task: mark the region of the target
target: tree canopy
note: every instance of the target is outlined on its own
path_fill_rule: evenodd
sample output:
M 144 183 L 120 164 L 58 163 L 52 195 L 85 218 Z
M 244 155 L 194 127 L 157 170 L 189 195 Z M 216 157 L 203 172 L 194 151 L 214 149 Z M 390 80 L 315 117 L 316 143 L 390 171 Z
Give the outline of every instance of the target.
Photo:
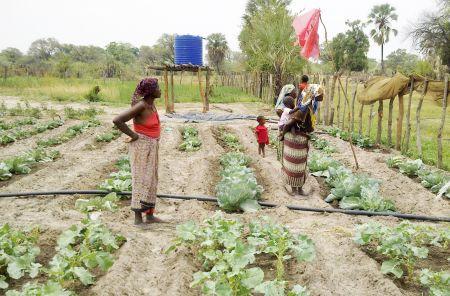
M 283 0 L 250 0 L 247 4 L 247 8 L 243 18 L 244 22 L 242 30 L 239 36 L 240 46 L 243 52 L 247 57 L 247 65 L 250 70 L 254 70 L 272 72 L 275 76 L 275 91 L 277 92 L 281 89 L 283 81 L 287 75 L 300 72 L 305 63 L 301 58 L 299 54 L 299 48 L 293 45 L 295 41 L 295 34 L 292 25 L 293 18 L 287 6 L 291 1 Z
M 329 45 L 330 49 L 329 51 L 324 49 L 320 60 L 327 62 L 332 62 L 333 64 L 334 71 L 341 71 L 345 70 L 356 71 L 368 70 L 368 62 L 367 53 L 369 49 L 369 40 L 363 30 L 365 25 L 359 20 L 354 21 L 345 21 L 348 28 L 345 33 L 340 33 L 335 37 L 333 39 Z
M 228 44 L 226 40 L 225 35 L 221 33 L 212 33 L 207 38 L 208 42 L 206 47 L 207 47 L 208 60 L 210 64 L 212 64 L 219 74 L 221 71 L 221 66 L 223 65 L 226 56 L 229 50 Z

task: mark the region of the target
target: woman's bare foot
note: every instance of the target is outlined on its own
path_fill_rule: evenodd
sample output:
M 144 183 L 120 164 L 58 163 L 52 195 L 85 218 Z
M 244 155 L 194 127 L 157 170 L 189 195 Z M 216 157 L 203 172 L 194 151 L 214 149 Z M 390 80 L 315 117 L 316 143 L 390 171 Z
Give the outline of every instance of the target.
M 296 191 L 295 189 L 295 198 L 304 199 L 308 198 L 309 192 L 305 191 L 302 187 L 299 187 L 299 189 L 298 187 Z
M 142 214 L 138 212 L 135 212 L 135 217 L 134 224 L 137 225 L 141 225 L 143 222 Z
M 284 184 L 284 187 L 286 191 L 289 195 L 294 196 L 294 191 L 292 187 L 286 184 L 285 186 Z
M 159 218 L 155 217 L 157 216 L 151 215 L 146 215 L 146 222 L 144 222 L 148 224 L 159 223 L 164 223 L 164 221 Z

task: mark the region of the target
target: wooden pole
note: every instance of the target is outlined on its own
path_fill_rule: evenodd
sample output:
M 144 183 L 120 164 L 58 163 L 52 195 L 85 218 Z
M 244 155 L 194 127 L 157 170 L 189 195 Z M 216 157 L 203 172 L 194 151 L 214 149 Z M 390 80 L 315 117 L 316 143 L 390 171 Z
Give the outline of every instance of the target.
M 164 83 L 165 87 L 164 92 L 164 99 L 166 111 L 166 113 L 170 113 L 169 102 L 168 100 L 169 96 L 169 89 L 168 76 L 168 72 L 166 68 L 164 71 Z
M 328 105 L 328 95 L 327 93 L 324 97 L 325 101 L 325 105 L 321 113 L 322 113 L 322 125 L 324 126 L 326 125 L 326 121 Z M 328 86 L 328 85 L 326 76 L 323 79 L 324 83 L 323 84 L 326 91 Z
M 374 105 L 376 103 L 374 103 L 372 104 L 371 104 L 369 113 L 368 130 L 367 137 L 371 138 L 371 130 L 372 126 L 373 114 Z
M 428 80 L 425 80 L 423 89 L 422 94 L 419 100 L 416 112 L 416 143 L 419 157 L 421 160 L 423 156 L 421 140 L 420 119 L 420 116 L 422 104 L 427 91 L 428 85 Z
M 404 106 L 403 95 L 398 94 L 399 104 L 399 110 L 397 118 L 397 128 L 396 143 L 396 147 L 395 145 L 396 150 L 400 150 L 401 149 L 402 129 L 403 124 Z
M 337 126 L 340 127 L 340 111 L 341 95 L 341 89 L 339 84 L 338 86 L 338 94 L 337 98 L 338 96 L 337 109 L 336 108 L 337 115 L 337 119 L 336 117 L 337 122 Z
M 378 113 L 378 124 L 377 129 L 376 144 L 378 144 L 379 145 L 381 143 L 382 127 L 383 109 L 384 107 L 384 102 L 383 100 L 379 100 Z
M 331 125 L 332 127 L 334 120 L 334 115 L 335 111 L 334 98 L 336 83 L 337 77 L 338 79 L 338 74 L 336 73 L 333 75 L 333 79 L 331 84 L 330 101 L 330 108 L 329 121 L 329 125 Z
M 400 149 L 402 145 L 402 138 L 403 120 L 404 108 L 403 99 L 403 95 L 398 94 L 398 106 L 397 125 L 397 138 L 395 144 L 395 149 L 400 150 Z
M 204 113 L 206 112 L 206 108 L 205 97 L 203 91 L 201 77 L 201 69 L 198 69 L 198 74 L 199 90 L 203 106 L 203 108 L 202 112 Z
M 269 104 L 272 105 L 273 105 L 274 98 L 273 81 L 273 75 L 271 74 L 269 74 Z
M 392 97 L 389 102 L 389 106 L 388 123 L 387 138 L 389 148 L 390 147 L 392 147 L 392 130 L 393 112 L 393 106 L 395 97 Z
M 329 125 L 330 107 L 331 86 L 331 77 L 327 77 L 327 91 L 325 104 L 324 121 L 324 125 Z
M 206 82 L 205 99 L 205 106 L 206 112 L 209 111 L 209 102 L 210 84 L 210 77 L 211 71 L 208 67 L 207 69 L 206 74 Z
M 443 158 L 442 138 L 443 130 L 445 122 L 446 114 L 447 103 L 448 89 L 448 74 L 445 75 L 444 84 L 444 95 L 442 101 L 442 111 L 441 120 L 439 128 L 437 137 L 438 147 L 438 159 L 437 164 L 438 168 L 442 168 L 443 166 L 443 162 L 442 158 Z
M 350 129 L 352 133 L 354 132 L 355 108 L 355 103 L 357 92 L 358 87 L 358 83 L 356 80 L 356 82 L 353 94 L 351 110 L 350 109 L 350 105 L 348 106 L 349 108 L 349 114 L 351 111 L 351 118 L 350 116 L 348 117 L 349 125 Z M 345 106 L 349 104 L 348 103 L 346 100 L 345 105 Z M 346 92 L 347 94 L 347 89 Z
M 358 132 L 359 136 L 362 136 L 362 118 L 364 105 L 362 103 L 359 110 L 359 127 Z
M 174 73 L 175 72 L 171 71 L 170 79 L 171 91 L 171 97 L 170 108 L 170 112 L 173 113 L 174 111 L 174 102 L 175 98 L 174 91 Z
M 414 88 L 414 79 L 411 75 L 410 82 L 410 90 L 408 100 L 408 104 L 406 116 L 407 125 L 406 129 L 405 142 L 403 148 L 403 153 L 407 153 L 409 149 L 410 136 L 411 128 L 411 106 L 412 96 Z
M 352 139 L 352 133 L 350 129 L 350 124 L 349 126 L 349 143 L 354 159 L 356 167 L 356 170 L 360 169 L 359 168 L 359 166 L 355 151 L 353 146 Z M 347 102 L 349 101 L 348 98 L 346 91 L 344 94 L 345 99 Z M 343 90 L 342 81 L 341 83 L 340 77 L 338 77 L 339 83 L 339 84 Z M 349 109 L 349 118 L 351 115 L 351 113 Z M 356 95 L 356 92 L 355 93 Z

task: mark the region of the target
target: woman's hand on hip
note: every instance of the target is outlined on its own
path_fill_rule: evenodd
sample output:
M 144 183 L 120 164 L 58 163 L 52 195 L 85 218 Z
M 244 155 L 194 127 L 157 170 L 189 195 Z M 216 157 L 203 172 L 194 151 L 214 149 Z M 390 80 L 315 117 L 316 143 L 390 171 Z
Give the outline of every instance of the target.
M 133 136 L 133 137 L 126 138 L 124 141 L 126 142 L 124 143 L 130 143 L 135 141 L 139 139 L 139 135 L 135 133 Z

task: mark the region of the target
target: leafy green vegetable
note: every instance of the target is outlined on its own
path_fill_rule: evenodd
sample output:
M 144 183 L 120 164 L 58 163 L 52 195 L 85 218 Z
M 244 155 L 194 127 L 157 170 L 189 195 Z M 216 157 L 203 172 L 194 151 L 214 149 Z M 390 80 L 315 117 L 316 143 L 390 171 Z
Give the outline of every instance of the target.
M 450 293 L 450 272 L 446 271 L 434 272 L 427 269 L 422 269 L 420 275 L 420 283 L 429 289 L 429 296 L 448 296 Z
M 392 156 L 387 159 L 386 162 L 388 166 L 388 167 L 393 168 L 398 168 L 400 164 L 402 164 L 404 162 L 404 158 L 400 156 Z
M 75 206 L 77 210 L 84 213 L 88 213 L 98 211 L 109 211 L 113 212 L 117 210 L 117 203 L 120 199 L 115 192 L 113 192 L 105 196 L 98 196 L 94 198 L 88 199 L 79 199 L 75 202 Z
M 227 211 L 235 211 L 239 209 L 246 211 L 254 211 L 259 209 L 260 207 L 257 202 L 263 190 L 261 186 L 257 182 L 252 169 L 242 166 L 231 166 L 233 167 L 228 167 L 222 170 L 221 174 L 222 178 L 216 187 L 217 196 L 218 202 L 220 207 Z
M 68 128 L 63 133 L 58 136 L 49 138 L 50 139 L 43 140 L 39 140 L 37 141 L 37 145 L 41 147 L 46 147 L 59 145 L 68 141 L 87 130 L 87 129 L 100 125 L 99 121 L 95 119 L 91 119 L 88 121 L 86 121 L 80 124 L 75 125 Z
M 310 170 L 314 176 L 327 177 L 326 183 L 331 187 L 331 191 L 325 200 L 327 202 L 339 201 L 339 208 L 352 210 L 356 209 L 381 212 L 396 210 L 393 201 L 383 199 L 379 193 L 379 181 L 360 174 L 355 175 L 341 164 L 330 157 L 317 153 L 313 153 L 310 157 L 308 165 Z
M 220 164 L 225 168 L 232 166 L 232 167 L 237 166 L 248 166 L 251 162 L 251 158 L 243 153 L 241 152 L 229 152 L 227 153 L 226 153 L 220 157 Z
M 400 172 L 409 176 L 417 176 L 419 172 L 423 166 L 423 164 L 422 160 L 418 159 L 414 160 L 408 160 L 398 165 Z
M 25 233 L 21 231 L 12 229 L 8 224 L 4 224 L 0 229 L 0 270 L 3 274 L 0 274 L 0 289 L 6 289 L 8 285 L 7 281 L 8 277 L 12 279 L 21 279 L 26 273 L 32 278 L 37 276 L 39 272 L 40 264 L 35 262 L 36 257 L 40 254 L 40 249 L 36 245 L 38 237 L 38 229 L 35 229 L 28 233 Z
M 96 136 L 96 141 L 99 142 L 110 142 L 120 137 L 121 133 L 121 132 L 116 129 L 113 128 L 111 131 L 107 132 L 101 134 Z
M 414 272 L 414 268 L 418 260 L 427 258 L 429 250 L 427 246 L 432 246 L 447 249 L 450 241 L 450 230 L 446 228 L 441 229 L 436 226 L 420 225 L 422 224 L 414 225 L 408 222 L 403 222 L 394 227 L 387 227 L 375 222 L 371 222 L 357 227 L 355 236 L 355 240 L 358 244 L 366 246 L 379 253 L 386 258 L 381 267 L 381 271 L 386 274 L 392 274 L 398 278 L 402 277 L 405 271 L 409 278 L 413 280 Z
M 75 293 L 68 291 L 62 287 L 59 283 L 54 282 L 50 281 L 48 283 L 42 284 L 36 282 L 34 283 L 26 283 L 20 292 L 15 290 L 10 290 L 6 292 L 5 296 L 74 296 Z
M 48 272 L 50 279 L 61 284 L 66 281 L 76 280 L 80 281 L 83 285 L 91 285 L 94 281 L 94 277 L 90 271 L 98 266 L 104 273 L 112 266 L 114 259 L 111 253 L 119 248 L 121 244 L 125 241 L 125 238 L 119 235 L 115 235 L 105 226 L 100 221 L 88 220 L 86 219 L 80 224 L 72 226 L 61 234 L 57 241 L 57 254 L 52 258 Z
M 10 179 L 12 176 L 12 174 L 10 172 L 10 168 L 6 163 L 2 162 L 0 162 L 0 180 L 2 180 L 2 181 Z
M 104 113 L 104 111 L 103 110 L 92 107 L 85 109 L 75 109 L 71 107 L 65 107 L 64 110 L 65 116 L 70 119 L 88 120 L 94 118 L 98 115 Z
M 194 255 L 202 267 L 198 272 L 194 273 L 191 287 L 200 286 L 203 295 L 252 295 L 252 292 L 259 292 L 268 295 L 284 295 L 287 283 L 282 277 L 283 273 L 278 273 L 279 279 L 271 281 L 264 282 L 264 272 L 258 265 L 257 259 L 259 254 L 264 253 L 278 256 L 274 264 L 278 267 L 283 266 L 285 260 L 289 260 L 294 254 L 298 261 L 310 261 L 314 255 L 314 248 L 312 242 L 305 236 L 300 235 L 296 238 L 287 228 L 281 225 L 274 224 L 266 219 L 262 225 L 257 222 L 250 223 L 247 230 L 243 223 L 230 219 L 224 219 L 220 212 L 204 221 L 204 226 L 199 226 L 193 221 L 177 226 L 177 237 L 172 246 L 167 251 L 171 252 L 181 246 L 187 247 Z M 303 296 L 308 295 L 305 288 L 295 284 L 293 289 L 286 294 L 293 296 L 298 295 Z
M 342 166 L 339 162 L 330 157 L 322 155 L 323 154 L 317 153 L 312 153 L 309 158 L 308 161 L 308 165 L 309 169 L 312 174 L 313 175 L 319 177 L 329 177 L 329 169 L 332 168 L 336 168 L 340 166 Z

